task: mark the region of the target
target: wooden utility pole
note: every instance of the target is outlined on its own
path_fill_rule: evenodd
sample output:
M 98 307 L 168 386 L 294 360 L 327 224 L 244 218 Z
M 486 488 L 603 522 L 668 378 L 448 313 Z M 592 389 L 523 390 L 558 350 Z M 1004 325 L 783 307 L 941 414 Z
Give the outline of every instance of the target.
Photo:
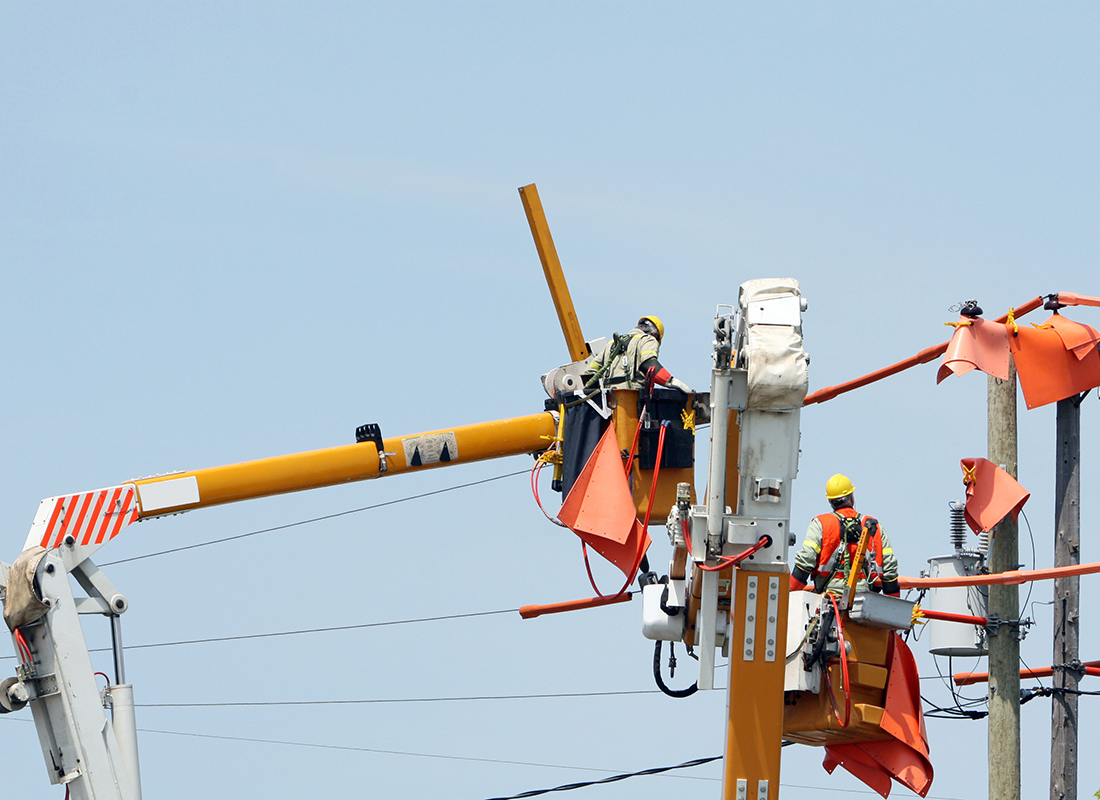
M 989 648 L 988 783 L 990 800 L 1020 800 L 1021 785 L 1020 770 L 1020 694 L 1018 625 L 1002 625 L 990 629 Z M 993 463 L 1003 467 L 1013 478 L 1017 478 L 1017 444 L 1016 373 L 1014 363 L 1010 362 L 1009 379 L 1005 381 L 989 376 L 987 389 L 988 414 L 987 429 L 988 457 Z M 993 528 L 990 546 L 990 572 L 995 573 L 1016 569 L 1018 565 L 1018 525 L 1009 515 Z M 1017 586 L 993 585 L 989 587 L 988 614 L 1003 622 L 1019 620 L 1019 592 Z
M 1077 800 L 1078 692 L 1080 674 L 1079 647 L 1079 576 L 1054 579 L 1054 617 L 1052 735 L 1050 774 L 1050 800 Z M 1057 444 L 1055 510 L 1055 540 L 1054 567 L 1080 564 L 1080 480 L 1079 469 L 1080 447 L 1080 397 L 1075 396 L 1057 402 Z

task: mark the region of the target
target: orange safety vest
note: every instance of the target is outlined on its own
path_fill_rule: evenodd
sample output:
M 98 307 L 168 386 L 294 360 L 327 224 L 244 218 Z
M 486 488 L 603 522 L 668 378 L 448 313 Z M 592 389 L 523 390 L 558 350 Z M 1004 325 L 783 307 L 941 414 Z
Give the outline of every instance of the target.
M 861 534 L 867 528 L 870 517 L 862 516 L 850 508 L 842 508 L 837 511 L 816 516 L 822 527 L 822 541 L 817 563 L 813 573 L 815 587 L 818 592 L 823 591 L 838 571 L 847 579 L 858 543 L 849 543 L 842 547 L 840 517 L 859 519 Z M 874 532 L 868 540 L 863 569 L 867 575 L 868 584 L 881 589 L 881 582 L 883 571 L 883 559 L 881 537 L 881 528 L 876 522 Z

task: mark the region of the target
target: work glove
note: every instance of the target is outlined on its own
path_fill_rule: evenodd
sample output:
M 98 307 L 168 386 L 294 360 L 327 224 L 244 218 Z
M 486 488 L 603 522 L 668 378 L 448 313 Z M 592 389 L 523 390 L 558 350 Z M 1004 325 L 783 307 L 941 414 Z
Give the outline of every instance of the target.
M 666 383 L 667 387 L 680 391 L 686 394 L 693 394 L 692 390 L 688 385 L 673 376 Z

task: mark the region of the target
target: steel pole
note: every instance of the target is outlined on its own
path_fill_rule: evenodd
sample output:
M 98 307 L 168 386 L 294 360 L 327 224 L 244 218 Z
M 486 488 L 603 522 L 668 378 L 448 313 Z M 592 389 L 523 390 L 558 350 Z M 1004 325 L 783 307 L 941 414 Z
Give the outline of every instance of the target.
M 1054 800 L 1077 800 L 1078 692 L 1080 674 L 1079 649 L 1079 576 L 1056 578 L 1054 584 L 1054 625 L 1052 695 L 1052 741 L 1050 771 L 1050 797 Z M 1073 397 L 1057 402 L 1057 441 L 1055 509 L 1055 540 L 1054 567 L 1080 564 L 1080 397 Z
M 989 639 L 988 793 L 990 800 L 1020 800 L 1021 785 L 1020 772 L 1020 692 L 1018 627 L 1004 624 Z M 1018 476 L 1017 459 L 1016 373 L 1014 363 L 1010 363 L 1009 379 L 1005 381 L 989 376 L 987 393 L 988 415 L 987 427 L 988 457 L 1014 477 Z M 993 528 L 990 549 L 990 570 L 993 574 L 1018 568 L 1018 525 L 1009 515 Z M 991 585 L 989 589 L 988 614 L 1004 621 L 1019 620 L 1019 591 L 1017 585 Z

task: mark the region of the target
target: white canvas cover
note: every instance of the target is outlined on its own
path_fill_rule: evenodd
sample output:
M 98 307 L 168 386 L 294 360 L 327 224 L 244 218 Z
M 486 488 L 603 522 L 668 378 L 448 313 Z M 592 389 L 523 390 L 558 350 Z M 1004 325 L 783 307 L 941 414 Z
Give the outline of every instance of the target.
M 50 608 L 42 603 L 34 592 L 33 585 L 35 573 L 39 563 L 47 552 L 43 547 L 35 546 L 26 550 L 17 558 L 10 571 L 3 609 L 4 619 L 11 631 L 19 627 L 41 618 Z
M 750 408 L 781 410 L 801 407 L 808 390 L 808 357 L 803 347 L 801 331 L 801 299 L 798 282 L 793 278 L 752 279 L 741 285 L 740 300 L 744 323 L 743 362 L 748 372 L 748 404 Z

